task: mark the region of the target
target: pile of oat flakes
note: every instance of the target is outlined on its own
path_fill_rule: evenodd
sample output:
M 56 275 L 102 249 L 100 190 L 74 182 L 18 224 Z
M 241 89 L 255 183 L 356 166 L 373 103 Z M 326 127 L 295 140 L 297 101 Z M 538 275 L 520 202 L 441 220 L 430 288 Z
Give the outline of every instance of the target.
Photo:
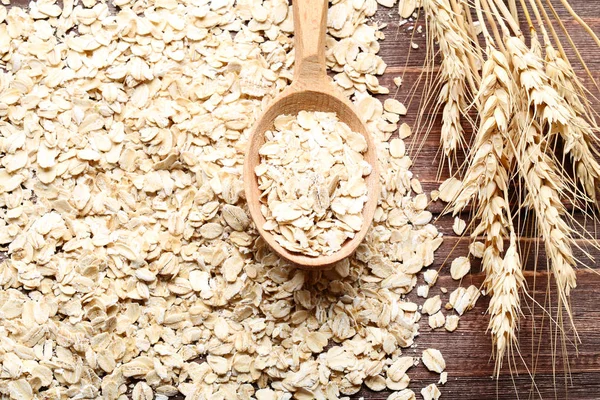
M 386 69 L 378 53 L 381 27 L 370 20 L 377 8 L 376 0 L 339 0 L 330 5 L 327 60 L 335 81 L 353 100 L 377 141 L 382 173 L 382 194 L 372 230 L 353 258 L 341 262 L 330 271 L 310 272 L 294 269 L 268 249 L 251 224 L 242 192 L 242 166 L 249 128 L 262 108 L 291 81 L 294 56 L 291 9 L 285 0 L 114 1 L 116 11 L 94 0 L 64 0 L 61 8 L 52 0 L 32 2 L 29 9 L 0 7 L 0 248 L 9 258 L 0 263 L 0 395 L 15 399 L 105 398 L 164 399 L 181 393 L 188 399 L 243 399 L 336 398 L 356 393 L 363 383 L 374 390 L 393 389 L 392 399 L 414 399 L 406 372 L 417 360 L 402 353 L 418 335 L 419 306 L 402 298 L 417 284 L 417 273 L 431 264 L 442 239 L 425 208 L 429 201 L 408 169 L 411 165 L 401 139 L 388 140 L 398 127 L 397 101 L 383 104 L 371 94 L 388 92 L 375 78 Z M 427 351 L 425 366 L 440 373 L 446 367 L 440 352 Z M 423 390 L 425 398 L 438 398 L 439 390 L 432 384 Z M 435 271 L 429 271 L 429 284 L 435 284 Z M 401 127 L 401 137 L 409 133 L 408 126 Z
M 265 132 L 265 142 L 259 149 L 261 162 L 255 169 L 262 202 L 261 211 L 266 220 L 262 228 L 273 234 L 274 239 L 285 249 L 310 256 L 329 255 L 339 251 L 343 244 L 363 228 L 364 221 L 362 213 L 365 204 L 368 199 L 366 178 L 372 171 L 372 166 L 362 157 L 368 148 L 364 135 L 352 131 L 348 125 L 338 119 L 335 113 L 301 111 L 296 115 L 279 115 L 274 122 L 274 129 Z

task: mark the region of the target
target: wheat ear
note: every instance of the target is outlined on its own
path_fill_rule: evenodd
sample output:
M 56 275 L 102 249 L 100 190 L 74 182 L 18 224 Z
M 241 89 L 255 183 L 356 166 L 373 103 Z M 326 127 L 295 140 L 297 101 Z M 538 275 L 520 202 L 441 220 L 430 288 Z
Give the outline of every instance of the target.
M 551 147 L 548 139 L 551 132 L 559 131 L 574 119 L 574 111 L 550 84 L 543 67 L 543 62 L 538 54 L 536 37 L 532 35 L 532 49 L 528 48 L 521 38 L 511 37 L 505 38 L 505 44 L 510 57 L 512 71 L 524 99 L 522 112 L 515 119 L 518 125 L 518 135 L 512 139 L 517 149 L 519 174 L 525 185 L 526 193 L 525 204 L 536 213 L 538 231 L 542 236 L 550 266 L 557 285 L 559 308 L 563 307 L 571 317 L 568 299 L 570 292 L 576 285 L 576 276 L 574 268 L 576 264 L 572 249 L 572 230 L 564 219 L 565 209 L 561 201 L 564 189 L 564 183 L 551 156 L 546 153 Z
M 546 72 L 552 85 L 560 96 L 564 98 L 576 114 L 571 123 L 561 128 L 560 134 L 564 143 L 564 152 L 569 155 L 573 163 L 576 177 L 585 193 L 594 203 L 598 200 L 596 194 L 600 183 L 600 165 L 597 160 L 598 153 L 594 146 L 596 139 L 591 123 L 595 125 L 595 122 L 580 98 L 583 89 L 579 80 L 566 60 L 552 46 L 546 45 Z
M 464 134 L 461 121 L 462 112 L 467 108 L 466 98 L 466 85 L 468 66 L 466 62 L 466 50 L 469 44 L 464 32 L 458 24 L 448 0 L 424 0 L 422 6 L 428 18 L 428 34 L 438 42 L 442 59 L 440 67 L 440 82 L 442 86 L 438 96 L 438 105 L 442 107 L 442 122 L 441 141 L 443 152 L 450 161 L 455 155 L 458 147 L 464 139 Z
M 493 345 L 496 350 L 495 376 L 499 376 L 501 366 L 505 355 L 511 355 L 513 349 L 517 344 L 516 331 L 517 333 L 521 311 L 519 294 L 524 285 L 524 280 L 521 263 L 516 240 L 516 235 L 513 231 L 510 236 L 510 245 L 493 275 L 490 291 L 492 292 L 488 309 L 490 316 L 488 328 L 491 332 Z
M 574 268 L 576 264 L 571 245 L 572 239 L 572 230 L 563 218 L 566 210 L 561 200 L 564 185 L 560 176 L 555 172 L 556 167 L 552 159 L 545 151 L 548 146 L 541 134 L 542 129 L 537 122 L 530 117 L 522 116 L 525 121 L 522 132 L 522 139 L 519 146 L 520 171 L 527 190 L 525 202 L 536 213 L 538 229 L 543 238 L 546 251 L 557 286 L 559 297 L 559 304 L 564 306 L 567 311 L 569 310 L 568 298 L 571 290 L 576 287 L 576 276 Z
M 532 49 L 528 48 L 522 39 L 513 36 L 505 37 L 505 43 L 515 77 L 528 106 L 534 111 L 534 118 L 551 129 L 548 131 L 553 133 L 557 126 L 566 125 L 574 119 L 575 115 L 572 108 L 551 84 L 550 80 L 546 74 L 543 61 L 538 53 L 540 46 L 535 36 L 532 36 Z
M 509 168 L 508 125 L 513 115 L 511 96 L 513 83 L 508 61 L 503 53 L 489 46 L 487 53 L 488 57 L 483 67 L 481 86 L 477 98 L 479 109 L 480 121 L 472 150 L 474 155 L 466 171 L 462 187 L 452 205 L 455 214 L 463 210 L 469 202 L 476 201 L 478 205 L 475 217 L 479 222 L 472 234 L 475 238 L 483 233 L 485 240 L 485 247 L 482 264 L 486 277 L 484 285 L 491 297 L 489 309 L 490 319 L 489 326 L 495 351 L 496 366 L 494 371 L 499 374 L 505 354 L 509 353 L 515 343 L 519 317 L 521 313 L 519 294 L 522 287 L 523 279 L 517 246 L 508 201 L 508 172 Z M 510 232 L 511 244 L 503 259 L 504 241 Z
M 476 134 L 475 140 L 470 151 L 473 156 L 467 169 L 462 184 L 462 189 L 452 203 L 454 215 L 463 210 L 467 204 L 476 198 L 480 202 L 490 201 L 493 196 L 499 194 L 503 196 L 507 189 L 508 178 L 507 171 L 507 161 L 505 155 L 505 135 L 508 129 L 508 124 L 512 116 L 512 106 L 510 100 L 510 92 L 511 78 L 506 58 L 501 52 L 491 49 L 488 53 L 488 60 L 484 63 L 481 86 L 476 100 L 479 105 L 480 122 Z

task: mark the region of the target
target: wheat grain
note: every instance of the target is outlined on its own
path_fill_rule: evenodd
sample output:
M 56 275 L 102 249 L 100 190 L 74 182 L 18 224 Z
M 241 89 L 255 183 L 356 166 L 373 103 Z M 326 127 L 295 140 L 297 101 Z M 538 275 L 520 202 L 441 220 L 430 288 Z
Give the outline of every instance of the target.
M 468 39 L 465 31 L 459 27 L 450 4 L 448 0 L 425 0 L 422 4 L 428 18 L 428 34 L 438 42 L 442 59 L 440 67 L 440 81 L 442 86 L 438 96 L 438 105 L 442 107 L 442 119 L 441 142 L 444 154 L 450 160 L 454 157 L 459 146 L 463 140 L 464 133 L 461 123 L 461 115 L 467 107 L 466 96 L 466 85 L 468 66 L 466 60 L 466 50 L 468 46 Z

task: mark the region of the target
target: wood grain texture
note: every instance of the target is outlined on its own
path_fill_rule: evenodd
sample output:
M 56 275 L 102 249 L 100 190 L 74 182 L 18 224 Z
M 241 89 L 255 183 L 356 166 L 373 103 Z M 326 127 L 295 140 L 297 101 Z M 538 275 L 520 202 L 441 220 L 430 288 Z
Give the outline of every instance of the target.
M 515 358 L 511 373 L 506 364 L 498 381 L 491 379 L 493 368 L 490 339 L 486 332 L 488 320 L 486 315 L 487 299 L 481 298 L 475 308 L 461 318 L 457 331 L 451 334 L 444 331 L 431 332 L 424 318 L 416 348 L 407 349 L 407 354 L 418 356 L 427 347 L 439 348 L 445 356 L 449 376 L 448 383 L 440 387 L 443 400 L 547 399 L 600 400 L 600 309 L 597 305 L 600 294 L 600 267 L 596 261 L 587 261 L 581 251 L 576 255 L 587 264 L 577 270 L 578 286 L 571 296 L 574 321 L 581 342 L 576 347 L 572 342 L 566 345 L 568 360 L 565 366 L 560 345 L 549 331 L 548 317 L 534 301 L 549 308 L 554 303 L 546 297 L 546 288 L 551 279 L 546 270 L 546 259 L 542 248 L 536 253 L 539 242 L 536 238 L 522 239 L 522 244 L 530 250 L 525 273 L 531 298 L 523 299 L 524 314 L 519 334 L 521 358 Z M 414 126 L 423 86 L 418 79 L 422 77 L 426 41 L 423 33 L 419 33 L 413 28 L 424 23 L 399 25 L 400 18 L 396 9 L 380 8 L 374 21 L 387 24 L 386 38 L 381 44 L 380 54 L 388 65 L 387 74 L 380 78 L 381 84 L 392 89 L 392 96 L 409 105 L 409 113 L 402 121 Z M 412 170 L 428 191 L 439 185 L 438 173 L 440 125 L 436 123 L 432 126 L 427 138 L 415 136 L 409 149 L 414 162 Z M 449 295 L 459 284 L 450 278 L 448 265 L 453 257 L 468 254 L 468 239 L 456 237 L 451 229 L 452 217 L 441 217 L 436 223 L 446 238 L 437 254 L 434 267 L 440 268 L 440 278 L 432 293 L 441 295 L 446 302 Z M 600 80 L 600 50 L 562 6 L 556 9 L 596 79 Z M 573 7 L 588 23 L 595 32 L 600 33 L 600 0 L 570 0 Z M 421 366 L 410 370 L 411 388 L 416 392 L 428 384 L 437 382 L 438 377 Z M 374 392 L 365 389 L 350 398 L 386 399 L 391 392 Z M 472 273 L 463 279 L 462 285 L 481 284 L 483 276 L 475 264 Z M 404 84 L 396 94 L 392 80 L 396 76 L 404 76 Z M 600 251 L 586 245 L 586 240 L 578 242 L 599 260 Z M 573 63 L 584 83 L 590 81 L 579 64 Z M 13 5 L 26 7 L 27 0 L 16 0 Z M 411 41 L 419 45 L 419 49 L 409 51 Z M 415 96 L 408 100 L 408 93 L 413 88 Z M 434 211 L 441 211 L 442 205 L 434 204 Z M 447 295 L 440 292 L 441 286 L 448 289 Z M 583 215 L 575 215 L 576 220 L 583 221 Z M 532 373 L 535 377 L 535 385 L 532 384 Z M 593 93 L 598 95 L 598 91 L 590 87 Z M 573 338 L 572 331 L 567 336 Z

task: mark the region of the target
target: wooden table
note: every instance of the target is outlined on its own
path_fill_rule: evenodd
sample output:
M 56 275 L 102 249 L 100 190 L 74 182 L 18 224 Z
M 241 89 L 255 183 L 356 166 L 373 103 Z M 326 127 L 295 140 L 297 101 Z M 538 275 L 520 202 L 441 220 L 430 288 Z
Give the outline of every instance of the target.
M 597 262 L 587 261 L 589 269 L 582 267 L 577 271 L 578 285 L 572 296 L 573 314 L 581 342 L 578 346 L 578 357 L 573 344 L 567 344 L 569 375 L 566 374 L 560 344 L 555 352 L 548 329 L 548 319 L 530 299 L 524 299 L 522 324 L 520 332 L 521 358 L 513 361 L 512 374 L 506 362 L 499 380 L 492 379 L 494 363 L 490 358 L 491 348 L 490 338 L 486 331 L 488 322 L 486 298 L 481 298 L 474 309 L 461 318 L 458 329 L 452 334 L 442 330 L 432 331 L 423 318 L 416 348 L 407 350 L 407 354 L 419 356 L 424 348 L 431 347 L 441 350 L 445 357 L 449 375 L 447 384 L 440 387 L 444 400 L 523 399 L 600 399 L 600 313 L 596 296 L 600 297 L 600 269 Z M 423 72 L 426 42 L 424 35 L 425 27 L 422 20 L 399 27 L 400 19 L 396 9 L 379 8 L 375 21 L 388 24 L 384 31 L 386 38 L 381 44 L 380 54 L 388 65 L 386 73 L 380 80 L 383 86 L 391 88 L 392 94 L 380 98 L 393 97 L 409 105 L 408 93 Z M 448 293 L 441 298 L 447 302 L 449 293 L 459 285 L 450 278 L 448 263 L 455 257 L 467 255 L 469 239 L 458 237 L 452 232 L 452 219 L 442 215 L 436 224 L 445 236 L 444 243 L 436 255 L 434 267 L 441 268 L 438 284 L 430 293 L 441 294 L 439 287 L 447 287 Z M 414 163 L 413 171 L 428 192 L 441 184 L 438 176 L 439 123 L 435 123 L 419 154 L 411 153 Z M 600 50 L 582 31 L 562 7 L 560 13 L 597 80 L 600 81 Z M 539 266 L 536 274 L 533 250 L 525 272 L 531 295 L 544 305 L 547 277 L 544 252 L 542 248 L 538 254 Z M 600 33 L 600 0 L 571 0 L 572 5 L 596 32 Z M 422 387 L 437 382 L 439 376 L 421 367 L 410 369 L 411 389 L 418 393 Z M 419 85 L 403 122 L 414 125 L 423 86 Z M 391 392 L 373 392 L 363 388 L 353 399 L 386 399 Z M 463 279 L 462 285 L 480 285 L 484 277 L 476 266 L 471 274 Z M 404 85 L 394 97 L 393 77 L 404 75 Z M 407 57 L 411 40 L 420 46 Z M 12 5 L 27 7 L 28 0 L 15 0 Z M 423 24 L 423 33 L 419 34 L 410 30 Z M 523 239 L 530 245 L 535 245 L 538 239 Z M 415 136 L 415 143 L 421 143 L 422 137 Z M 433 206 L 438 213 L 441 208 L 439 204 Z M 535 386 L 530 376 L 535 373 Z M 599 258 L 600 252 L 590 249 Z

